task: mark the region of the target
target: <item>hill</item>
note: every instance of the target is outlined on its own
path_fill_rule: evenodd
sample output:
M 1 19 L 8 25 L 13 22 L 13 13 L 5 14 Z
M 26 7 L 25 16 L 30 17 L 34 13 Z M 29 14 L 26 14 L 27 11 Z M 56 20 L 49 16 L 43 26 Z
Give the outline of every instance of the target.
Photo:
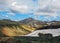
M 3 19 L 5 20 L 0 20 L 0 36 L 22 36 L 32 32 L 36 29 L 28 25 L 20 23 L 15 21 L 7 20 Z
M 7 19 L 0 20 L 0 36 L 23 36 L 33 32 L 37 30 L 46 29 L 52 29 L 57 28 L 55 29 L 60 28 L 60 21 L 54 21 L 48 22 L 32 19 L 34 18 L 28 18 L 20 21 L 14 21 Z
M 47 25 L 45 21 L 36 20 L 32 18 L 29 18 L 25 19 L 19 22 L 22 23 L 32 26 L 30 27 L 39 28 L 40 28 Z

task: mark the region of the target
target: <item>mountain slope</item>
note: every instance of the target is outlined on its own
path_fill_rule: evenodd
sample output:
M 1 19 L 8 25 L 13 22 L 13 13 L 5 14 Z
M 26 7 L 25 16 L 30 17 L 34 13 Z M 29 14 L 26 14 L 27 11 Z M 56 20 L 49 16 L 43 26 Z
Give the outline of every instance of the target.
M 32 26 L 30 27 L 39 28 L 47 25 L 45 21 L 42 21 L 36 20 L 32 18 L 27 18 L 29 19 L 25 19 L 19 22 L 22 23 Z
M 21 25 L 19 22 L 11 21 L 7 20 L 9 21 L 5 20 L 0 20 L 0 32 L 1 34 L 0 35 L 11 36 L 22 36 L 30 33 L 34 31 L 36 29 L 28 25 L 24 24 L 21 23 Z
M 49 30 L 49 28 L 51 29 L 53 28 L 50 28 L 51 27 L 53 27 L 57 29 L 56 27 L 60 28 L 60 22 L 57 21 L 53 22 L 55 21 L 47 22 L 36 20 L 32 18 L 27 18 L 29 19 L 25 19 L 21 21 L 16 22 L 16 21 L 7 20 L 7 19 L 0 20 L 0 36 L 21 36 L 26 35 L 33 32 L 37 30 L 46 29 L 47 29 L 46 27 L 48 27 Z

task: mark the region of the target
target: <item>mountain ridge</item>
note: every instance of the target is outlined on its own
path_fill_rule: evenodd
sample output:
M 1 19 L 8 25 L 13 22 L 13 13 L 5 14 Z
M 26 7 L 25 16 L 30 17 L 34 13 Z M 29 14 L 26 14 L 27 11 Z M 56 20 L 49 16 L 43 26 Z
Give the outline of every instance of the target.
M 39 20 L 36 20 L 32 18 L 28 18 L 20 21 L 12 21 L 12 20 L 7 20 L 7 19 L 0 20 L 0 35 L 3 36 L 5 35 L 5 36 L 23 36 L 23 35 L 26 35 L 28 34 L 35 31 L 38 30 L 38 29 L 41 30 L 41 29 L 47 29 L 47 28 L 44 27 L 50 27 L 50 26 L 60 26 L 60 22 L 57 21 L 56 22 L 44 22 L 44 21 L 39 21 Z M 49 28 L 48 29 L 49 29 Z

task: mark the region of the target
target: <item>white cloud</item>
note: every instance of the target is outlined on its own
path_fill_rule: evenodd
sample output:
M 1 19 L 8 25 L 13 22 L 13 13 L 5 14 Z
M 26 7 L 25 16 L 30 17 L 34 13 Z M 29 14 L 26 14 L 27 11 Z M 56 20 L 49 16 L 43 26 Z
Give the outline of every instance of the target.
M 17 1 L 12 3 L 12 5 L 13 7 L 12 7 L 12 10 L 16 10 L 17 12 L 20 12 L 20 13 L 30 13 L 33 12 L 35 15 L 42 15 L 41 13 L 43 13 L 43 15 L 47 16 L 46 15 L 53 16 L 53 17 L 56 17 L 57 16 L 57 13 L 60 10 L 60 5 L 59 5 L 60 4 L 60 0 L 39 0 L 36 2 L 36 6 L 35 3 L 32 0 L 29 0 L 29 1 L 28 0 L 24 0 L 22 1 L 22 0 L 20 0 L 19 2 Z M 35 14 L 39 12 L 39 14 Z M 40 10 L 38 11 L 38 10 Z M 27 1 L 27 2 L 26 2 Z M 33 5 L 32 4 L 33 4 Z M 33 10 L 33 11 L 32 11 Z M 56 13 L 56 14 L 55 14 Z
M 13 2 L 12 3 L 10 9 L 11 7 L 11 9 L 21 13 L 31 13 L 34 7 L 34 2 L 31 0 L 21 0 L 17 1 L 17 0 Z
M 17 3 L 15 2 L 12 3 L 12 8 L 10 9 L 15 10 L 22 13 L 28 12 L 28 6 L 26 5 L 17 5 Z
M 58 13 L 60 10 L 60 0 L 36 0 L 35 2 L 31 0 L 9 0 L 11 1 L 7 0 L 0 0 L 0 6 L 2 6 L 0 9 L 1 11 L 1 9 L 5 9 L 10 8 L 7 10 L 11 10 L 11 13 L 8 14 L 15 15 L 14 13 L 18 12 L 17 13 L 19 12 L 20 13 L 34 13 L 36 16 L 43 15 L 47 17 L 47 16 L 51 16 L 56 18 L 58 15 L 57 11 Z M 8 4 L 7 5 L 7 3 L 8 3 Z M 12 10 L 13 10 L 13 11 L 12 12 Z
M 60 0 L 38 0 L 38 6 L 37 10 L 33 13 L 37 16 L 42 15 L 47 16 L 45 17 L 51 16 L 55 18 L 58 16 L 59 16 L 57 12 L 59 12 L 60 10 Z
M 49 5 L 51 0 L 38 0 L 38 6 L 41 10 L 42 9 Z
M 7 5 L 6 0 L 0 0 L 0 11 L 3 10 L 5 10 Z
M 17 15 L 11 12 L 6 14 L 8 14 L 9 15 L 14 16 Z
M 16 4 L 16 2 L 14 2 L 13 1 L 12 6 L 15 6 Z
M 47 17 L 47 16 L 51 16 L 55 18 L 55 17 L 59 15 L 56 13 L 44 12 L 35 12 L 35 14 L 36 16 L 43 15 Z
M 38 0 L 39 7 L 40 9 L 44 8 L 42 9 L 46 8 L 45 9 L 47 8 L 51 10 L 54 10 L 55 8 L 55 11 L 59 9 L 60 11 L 60 0 Z

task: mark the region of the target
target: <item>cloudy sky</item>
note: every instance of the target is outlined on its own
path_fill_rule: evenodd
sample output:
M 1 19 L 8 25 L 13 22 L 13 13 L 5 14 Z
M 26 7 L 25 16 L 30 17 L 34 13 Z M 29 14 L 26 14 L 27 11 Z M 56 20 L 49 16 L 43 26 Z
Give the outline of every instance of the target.
M 30 17 L 41 20 L 50 20 L 48 21 L 55 20 L 60 20 L 60 0 L 0 0 L 0 19 L 6 19 L 17 20 L 15 21 L 25 19 Z

